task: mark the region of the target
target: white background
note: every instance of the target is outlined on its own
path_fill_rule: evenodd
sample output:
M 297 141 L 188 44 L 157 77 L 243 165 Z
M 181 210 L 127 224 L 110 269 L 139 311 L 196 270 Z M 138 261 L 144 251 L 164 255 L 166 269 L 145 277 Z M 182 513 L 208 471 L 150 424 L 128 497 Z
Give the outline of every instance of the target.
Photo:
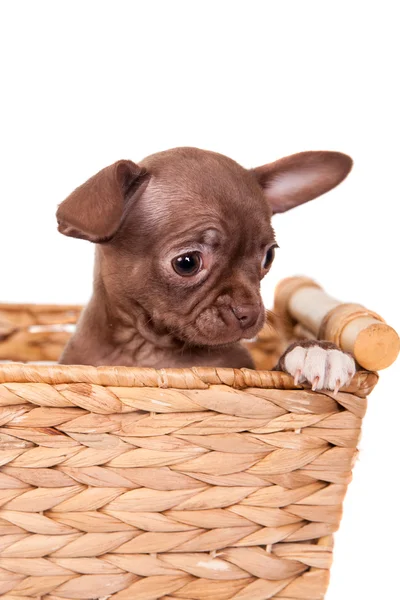
M 179 145 L 190 145 L 225 153 L 249 168 L 297 151 L 319 149 L 341 150 L 353 156 L 356 165 L 347 181 L 327 196 L 274 220 L 281 249 L 264 287 L 266 301 L 270 306 L 274 285 L 281 277 L 301 273 L 315 278 L 333 295 L 345 301 L 362 302 L 400 330 L 398 293 L 399 253 L 398 233 L 399 159 L 398 28 L 394 2 L 363 2 L 173 1 L 13 1 L 2 0 L 0 7 L 1 94 L 0 259 L 0 301 L 84 303 L 90 294 L 93 247 L 88 243 L 62 237 L 56 231 L 55 208 L 73 189 L 97 171 L 120 158 L 139 160 L 147 154 Z M 357 598 L 394 598 L 398 588 L 399 536 L 398 497 L 399 451 L 399 367 L 395 365 L 381 374 L 381 381 L 370 399 L 354 481 L 346 499 L 344 516 L 337 540 L 328 600 L 353 600 Z

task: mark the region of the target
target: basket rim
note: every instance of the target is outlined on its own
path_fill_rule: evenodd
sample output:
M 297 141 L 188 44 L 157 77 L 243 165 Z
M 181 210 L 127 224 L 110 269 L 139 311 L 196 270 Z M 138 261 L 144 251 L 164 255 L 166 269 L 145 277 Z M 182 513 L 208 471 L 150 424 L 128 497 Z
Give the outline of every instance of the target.
M 50 365 L 30 364 L 12 362 L 0 364 L 0 384 L 13 383 L 37 383 L 54 385 L 83 383 L 102 386 L 168 388 L 195 390 L 207 389 L 213 385 L 225 385 L 235 389 L 258 388 L 288 390 L 310 390 L 310 385 L 295 385 L 292 376 L 286 373 L 278 371 L 264 371 L 247 369 L 219 368 L 213 367 L 169 368 L 162 369 L 135 367 L 112 366 L 64 365 L 54 364 Z M 379 377 L 377 373 L 368 371 L 358 371 L 353 378 L 349 385 L 340 391 L 363 397 L 370 393 L 378 382 Z

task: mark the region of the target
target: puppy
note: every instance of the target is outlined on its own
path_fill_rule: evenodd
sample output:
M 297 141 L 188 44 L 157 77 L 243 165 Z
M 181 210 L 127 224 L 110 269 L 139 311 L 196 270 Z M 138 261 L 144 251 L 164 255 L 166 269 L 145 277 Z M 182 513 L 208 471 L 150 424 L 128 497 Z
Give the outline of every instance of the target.
M 57 208 L 58 230 L 65 235 L 87 240 L 96 244 L 93 294 L 61 359 L 63 364 L 119 365 L 163 368 L 170 367 L 210 366 L 252 368 L 254 362 L 239 340 L 254 338 L 264 324 L 265 312 L 260 293 L 260 282 L 270 269 L 277 244 L 270 218 L 313 199 L 338 185 L 348 174 L 352 165 L 350 157 L 338 152 L 304 152 L 249 170 L 223 155 L 194 148 L 178 148 L 152 155 L 136 164 L 128 160 L 121 160 L 99 172 L 78 188 Z M 298 381 L 311 381 L 316 389 L 334 389 L 345 384 L 354 373 L 354 361 L 330 343 L 299 343 L 283 356 L 278 366 L 295 376 Z

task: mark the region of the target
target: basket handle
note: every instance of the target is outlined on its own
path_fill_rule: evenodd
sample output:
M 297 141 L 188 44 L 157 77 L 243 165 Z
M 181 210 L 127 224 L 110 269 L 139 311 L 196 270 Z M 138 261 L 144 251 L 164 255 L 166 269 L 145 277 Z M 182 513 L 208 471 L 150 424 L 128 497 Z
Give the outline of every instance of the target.
M 282 280 L 278 285 L 275 292 L 275 311 L 291 322 L 292 326 L 299 325 L 302 332 L 316 338 L 331 341 L 347 352 L 352 353 L 359 365 L 368 370 L 379 370 L 389 367 L 396 359 L 400 350 L 400 338 L 394 329 L 385 323 L 381 316 L 358 304 L 342 303 L 328 295 L 314 280 L 304 277 L 293 277 Z

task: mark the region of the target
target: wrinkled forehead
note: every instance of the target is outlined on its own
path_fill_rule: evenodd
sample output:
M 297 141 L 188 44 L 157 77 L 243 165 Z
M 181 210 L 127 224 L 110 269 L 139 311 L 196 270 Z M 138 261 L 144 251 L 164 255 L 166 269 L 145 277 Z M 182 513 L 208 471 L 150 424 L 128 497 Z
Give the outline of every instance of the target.
M 204 232 L 204 240 L 197 240 L 209 244 L 223 242 L 224 237 L 258 238 L 273 234 L 270 222 L 271 214 L 263 195 L 243 186 L 238 187 L 216 180 L 210 178 L 206 181 L 184 179 L 181 175 L 174 180 L 152 177 L 136 208 L 140 221 L 151 237 L 185 237 L 200 238 Z
M 273 232 L 270 221 L 271 213 L 261 188 L 252 174 L 227 157 L 194 149 L 177 149 L 149 157 L 140 163 L 146 170 L 149 176 L 146 187 L 131 204 L 124 227 L 119 238 L 125 244 L 129 245 L 130 240 L 137 239 L 143 251 L 150 252 L 154 246 L 166 247 L 175 243 L 197 241 L 209 244 L 212 237 L 218 238 L 217 243 L 226 241 L 231 245 L 247 244 L 252 240 L 257 244 L 261 239 L 269 241 L 273 240 Z M 213 230 L 219 231 L 219 237 L 214 234 Z

